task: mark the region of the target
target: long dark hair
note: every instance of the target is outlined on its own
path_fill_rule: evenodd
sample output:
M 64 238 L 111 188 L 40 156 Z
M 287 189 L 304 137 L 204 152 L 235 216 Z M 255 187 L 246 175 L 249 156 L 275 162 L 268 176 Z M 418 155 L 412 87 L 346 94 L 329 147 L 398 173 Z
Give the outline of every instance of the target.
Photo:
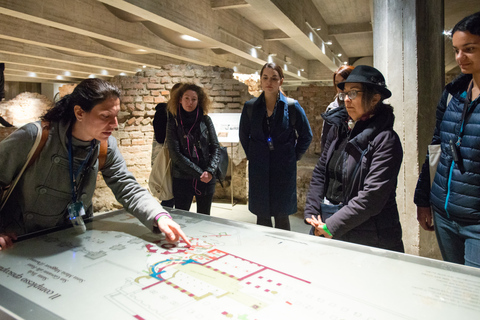
M 474 35 L 480 36 L 480 11 L 475 13 L 464 18 L 456 24 L 452 30 L 451 35 L 453 36 L 454 33 L 458 31 L 467 32 L 468 32 Z
M 71 121 L 75 121 L 74 106 L 79 105 L 85 112 L 90 112 L 93 108 L 95 106 L 112 97 L 120 98 L 121 94 L 120 89 L 108 82 L 97 78 L 90 78 L 82 81 L 76 86 L 72 93 L 65 96 L 54 104 L 55 105 L 42 116 L 42 120 L 49 121 L 63 121 L 67 122 Z
M 204 115 L 208 114 L 210 107 L 211 103 L 209 98 L 207 94 L 204 89 L 192 83 L 185 83 L 179 88 L 173 92 L 173 94 L 168 102 L 168 110 L 171 114 L 176 116 L 178 112 L 178 108 L 180 104 L 180 101 L 186 91 L 190 90 L 196 92 L 198 97 L 198 101 L 197 108 L 201 109 Z

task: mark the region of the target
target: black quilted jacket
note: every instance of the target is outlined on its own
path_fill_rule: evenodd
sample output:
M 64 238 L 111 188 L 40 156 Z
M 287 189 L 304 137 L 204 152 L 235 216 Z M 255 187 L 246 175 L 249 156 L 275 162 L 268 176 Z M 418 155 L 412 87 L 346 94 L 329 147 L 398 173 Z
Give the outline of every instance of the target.
M 214 126 L 211 118 L 207 115 L 201 115 L 200 120 L 200 125 L 195 127 L 195 131 L 191 133 L 194 138 L 194 142 L 190 140 L 190 146 L 188 146 L 186 136 L 179 120 L 174 116 L 170 114 L 168 118 L 167 129 L 167 137 L 166 139 L 172 162 L 172 174 L 174 178 L 179 178 L 183 179 L 194 178 L 199 179 L 204 171 L 210 172 L 215 178 L 215 172 L 218 166 L 220 155 L 220 147 Z M 192 154 L 198 155 L 198 159 L 192 156 Z M 193 147 L 196 146 L 196 154 Z

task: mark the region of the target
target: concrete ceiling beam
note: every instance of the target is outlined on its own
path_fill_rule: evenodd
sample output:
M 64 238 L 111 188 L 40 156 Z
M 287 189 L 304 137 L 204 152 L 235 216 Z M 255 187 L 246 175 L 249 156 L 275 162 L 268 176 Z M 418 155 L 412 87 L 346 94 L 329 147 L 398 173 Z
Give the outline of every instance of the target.
M 331 36 L 348 34 L 367 33 L 373 33 L 373 31 L 371 23 L 367 22 L 365 23 L 355 23 L 347 24 L 333 25 L 329 25 L 328 29 L 330 37 Z
M 331 51 L 329 47 L 324 44 L 328 39 L 327 25 L 314 5 L 310 0 L 298 0 L 294 1 L 282 0 L 269 1 L 259 0 L 245 0 L 251 5 L 253 9 L 266 17 L 294 41 L 331 70 L 335 71 L 342 62 L 336 58 L 336 54 Z M 343 59 L 348 59 L 343 52 L 339 52 L 346 58 Z
M 211 0 L 211 6 L 212 10 L 216 10 L 233 9 L 238 8 L 247 7 L 250 5 L 244 0 Z
M 303 75 L 298 76 L 298 70 L 306 67 L 307 60 L 283 44 L 274 42 L 266 43 L 263 36 L 263 31 L 233 10 L 212 10 L 211 2 L 206 0 L 196 0 L 193 7 L 190 1 L 186 0 L 169 1 L 165 0 L 152 1 L 132 0 L 125 1 L 117 0 L 98 0 L 108 5 L 127 12 L 144 19 L 211 44 L 213 48 L 222 49 L 244 59 L 258 64 L 260 67 L 268 61 L 268 52 L 281 52 L 293 57 L 299 62 L 300 67 L 284 71 L 287 75 L 304 79 Z M 262 45 L 261 49 L 253 48 Z

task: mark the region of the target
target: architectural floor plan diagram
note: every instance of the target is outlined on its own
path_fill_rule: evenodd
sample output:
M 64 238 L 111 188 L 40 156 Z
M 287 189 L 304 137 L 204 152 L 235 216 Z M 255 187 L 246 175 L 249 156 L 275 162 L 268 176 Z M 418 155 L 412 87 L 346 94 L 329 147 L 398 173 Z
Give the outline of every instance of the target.
M 306 318 L 375 320 L 386 319 L 443 319 L 447 316 L 462 314 L 464 319 L 480 316 L 480 272 L 474 270 L 463 273 L 457 272 L 455 266 L 425 259 L 410 258 L 380 250 L 326 240 L 318 241 L 314 237 L 213 218 L 190 213 L 172 214 L 191 240 L 192 246 L 187 246 L 183 241 L 173 244 L 166 242 L 163 236 L 153 234 L 129 214 L 119 211 L 99 217 L 89 224 L 86 233 L 79 235 L 72 229 L 54 232 L 16 243 L 12 250 L 0 252 L 0 305 L 4 312 L 28 319 L 43 319 L 40 311 L 31 316 L 24 310 L 31 308 L 45 312 L 44 319 L 62 318 L 75 319 L 200 319 L 245 320 Z M 426 317 L 423 309 L 427 307 L 430 311 Z

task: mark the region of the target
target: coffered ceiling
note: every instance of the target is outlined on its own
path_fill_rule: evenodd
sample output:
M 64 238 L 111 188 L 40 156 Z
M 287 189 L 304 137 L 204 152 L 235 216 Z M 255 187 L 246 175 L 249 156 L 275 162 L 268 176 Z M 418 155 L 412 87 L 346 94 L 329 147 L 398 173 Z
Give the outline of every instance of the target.
M 373 54 L 372 13 L 372 0 L 155 0 L 0 0 L 0 62 L 6 63 L 5 75 L 6 81 L 52 82 L 76 82 L 88 77 L 99 77 L 108 79 L 116 75 L 133 75 L 142 68 L 158 68 L 171 63 L 175 64 L 188 63 L 228 67 L 240 73 L 256 73 L 266 61 L 273 61 L 285 68 L 286 84 L 314 83 L 331 80 L 331 73 L 345 62 L 370 61 Z M 445 0 L 445 27 L 450 28 L 461 18 L 480 9 L 480 0 Z M 446 60 L 446 72 L 456 67 L 452 54 L 447 49 Z

